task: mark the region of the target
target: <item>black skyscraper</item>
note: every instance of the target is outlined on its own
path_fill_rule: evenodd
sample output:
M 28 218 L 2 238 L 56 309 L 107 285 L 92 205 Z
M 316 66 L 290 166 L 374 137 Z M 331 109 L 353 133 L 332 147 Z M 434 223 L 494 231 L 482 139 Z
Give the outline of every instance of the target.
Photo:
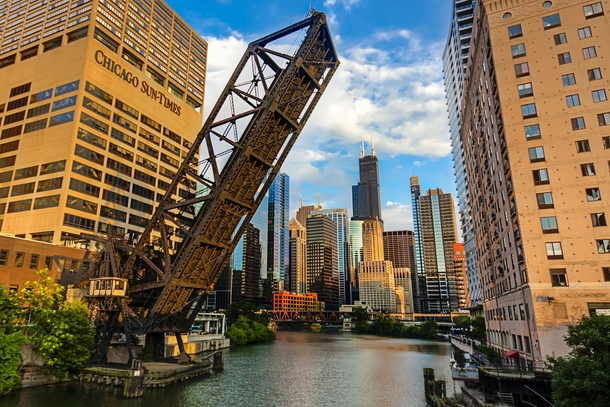
M 353 214 L 353 220 L 362 220 L 376 218 L 382 219 L 381 212 L 381 204 L 378 160 L 375 153 L 374 144 L 372 147 L 372 153 L 369 157 L 364 155 L 364 142 L 361 149 L 361 157 L 359 161 L 360 182 L 356 185 L 352 186 Z

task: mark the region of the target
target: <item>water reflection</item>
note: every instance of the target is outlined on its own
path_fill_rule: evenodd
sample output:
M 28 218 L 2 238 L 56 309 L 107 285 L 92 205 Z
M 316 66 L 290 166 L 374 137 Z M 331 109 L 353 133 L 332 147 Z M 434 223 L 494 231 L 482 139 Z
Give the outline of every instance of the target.
M 449 362 L 450 344 L 406 339 L 384 338 L 335 332 L 330 334 L 324 331 L 319 333 L 278 331 L 275 343 L 228 350 L 225 359 L 226 370 L 162 389 L 147 390 L 144 397 L 137 399 L 121 399 L 119 389 L 93 386 L 72 385 L 27 390 L 0 399 L 0 406 L 39 407 L 132 407 L 259 406 L 396 406 L 425 407 L 422 372 L 424 367 L 434 367 L 438 378 L 447 380 L 448 391 L 452 390 Z

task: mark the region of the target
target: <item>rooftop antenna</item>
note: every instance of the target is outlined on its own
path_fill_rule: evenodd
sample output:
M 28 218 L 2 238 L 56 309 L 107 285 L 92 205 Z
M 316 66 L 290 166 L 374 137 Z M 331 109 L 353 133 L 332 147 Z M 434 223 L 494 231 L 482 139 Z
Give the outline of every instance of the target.
M 321 210 L 322 207 L 321 206 L 320 194 L 318 194 L 318 206 Z
M 371 131 L 371 140 L 372 152 L 372 156 L 376 156 L 376 152 L 374 144 L 373 135 L 372 129 Z
M 303 207 L 303 197 L 301 194 L 300 201 L 300 207 Z
M 362 135 L 361 138 L 361 158 L 364 158 L 365 154 L 364 143 L 364 135 Z

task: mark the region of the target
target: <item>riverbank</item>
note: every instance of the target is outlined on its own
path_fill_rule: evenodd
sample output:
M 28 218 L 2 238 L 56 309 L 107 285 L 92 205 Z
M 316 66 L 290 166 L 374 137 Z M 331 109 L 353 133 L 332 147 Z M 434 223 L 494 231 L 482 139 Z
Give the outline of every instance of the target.
M 121 399 L 121 388 L 77 383 L 24 390 L 0 400 L 1 407 L 107 407 L 111 406 L 132 407 L 163 407 L 169 405 L 177 407 L 260 406 L 305 406 L 330 407 L 345 405 L 360 407 L 381 405 L 394 406 L 426 407 L 422 374 L 424 366 L 434 368 L 438 379 L 452 380 L 448 362 L 452 350 L 448 343 L 341 333 L 337 330 L 323 330 L 319 332 L 277 331 L 277 338 L 274 342 L 231 348 L 225 351 L 225 370 L 179 382 L 167 387 L 147 390 L 140 399 Z M 448 397 L 453 395 L 453 386 L 447 386 Z

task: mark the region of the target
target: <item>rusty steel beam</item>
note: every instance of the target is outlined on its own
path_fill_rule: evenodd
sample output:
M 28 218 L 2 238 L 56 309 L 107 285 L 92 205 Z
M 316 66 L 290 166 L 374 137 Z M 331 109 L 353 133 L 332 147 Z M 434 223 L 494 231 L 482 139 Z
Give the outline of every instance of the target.
M 244 54 L 153 215 L 149 224 L 119 269 L 118 276 L 129 279 L 129 302 L 130 312 L 126 313 L 134 333 L 163 332 L 186 332 L 253 216 L 337 68 L 339 63 L 324 14 L 312 11 L 309 18 L 251 43 Z M 305 32 L 300 45 L 292 55 L 274 48 L 286 37 L 301 30 Z M 172 233 L 178 233 L 181 241 L 176 247 L 172 247 Z M 178 191 L 184 199 L 174 203 L 170 197 Z M 202 162 L 195 160 L 201 148 Z

